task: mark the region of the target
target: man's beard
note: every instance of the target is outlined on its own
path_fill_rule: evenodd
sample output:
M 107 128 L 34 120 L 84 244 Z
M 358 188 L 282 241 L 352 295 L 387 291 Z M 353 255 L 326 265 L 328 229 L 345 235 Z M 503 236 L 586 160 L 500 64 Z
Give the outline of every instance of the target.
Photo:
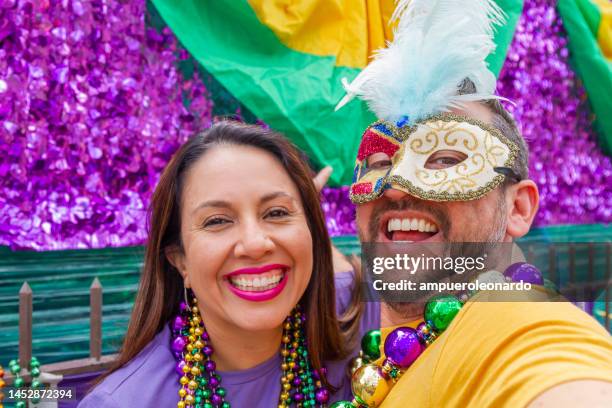
M 505 237 L 506 227 L 506 215 L 505 195 L 502 187 L 499 193 L 499 197 L 496 204 L 496 213 L 489 228 L 484 228 L 481 223 L 473 223 L 474 227 L 470 230 L 453 231 L 452 222 L 448 213 L 442 205 L 411 198 L 397 201 L 385 200 L 373 209 L 368 226 L 368 237 L 364 237 L 364 231 L 358 230 L 361 242 L 374 242 L 378 236 L 381 220 L 384 214 L 389 211 L 400 211 L 413 210 L 428 214 L 436 221 L 444 242 L 438 249 L 442 251 L 444 255 L 455 257 L 459 256 L 475 258 L 483 254 L 497 253 L 496 249 Z M 401 302 L 395 301 L 385 302 L 394 312 L 401 316 L 413 315 L 415 308 L 419 309 L 423 307 L 427 299 L 421 299 L 414 302 Z M 449 276 L 448 271 L 440 273 L 431 270 L 431 273 L 422 273 L 420 279 L 412 275 L 412 281 L 418 283 L 428 281 L 441 281 Z M 452 280 L 458 282 L 469 282 L 475 274 L 465 273 L 452 276 Z M 499 260 L 492 256 L 487 263 L 487 268 L 491 269 Z

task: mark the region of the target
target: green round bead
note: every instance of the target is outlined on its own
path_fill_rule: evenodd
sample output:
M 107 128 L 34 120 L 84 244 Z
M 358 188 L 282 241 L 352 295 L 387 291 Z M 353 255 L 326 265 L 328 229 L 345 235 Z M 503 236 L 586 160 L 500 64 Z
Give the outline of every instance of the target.
M 364 354 L 368 360 L 372 361 L 380 358 L 380 354 L 381 336 L 380 330 L 370 330 L 364 334 L 361 340 L 361 348 Z
M 40 374 L 40 369 L 36 367 L 35 367 L 31 369 L 31 375 L 34 377 L 38 377 Z
M 19 377 L 18 377 L 14 379 L 14 387 L 17 388 L 23 387 L 25 382 L 23 378 Z
M 40 381 L 36 380 L 33 380 L 31 384 L 31 388 L 39 388 L 41 385 Z
M 206 408 L 213 408 L 213 405 L 210 403 L 207 402 L 203 404 L 203 407 Z
M 432 328 L 438 332 L 444 331 L 450 324 L 462 307 L 461 301 L 452 295 L 436 295 L 426 303 L 424 315 L 425 320 Z
M 226 393 L 226 390 L 224 388 L 220 387 L 218 387 L 215 392 L 218 396 L 223 397 L 225 397 Z
M 221 406 L 223 408 L 231 408 L 230 403 L 227 402 L 223 402 Z
M 204 389 L 206 390 L 203 390 L 202 395 L 203 398 L 208 399 L 211 397 L 212 393 L 212 391 L 208 389 Z
M 198 405 L 199 404 L 202 402 L 202 397 L 200 395 L 196 395 L 195 397 L 195 401 Z
M 354 408 L 353 404 L 351 402 L 347 401 L 336 401 L 338 402 L 334 402 L 330 407 L 331 408 Z
M 10 371 L 12 374 L 16 374 L 20 372 L 21 369 L 19 365 L 17 364 L 13 364 L 9 366 Z
M 13 359 L 9 361 L 8 365 L 9 367 L 13 365 L 18 365 L 18 361 L 14 359 Z
M 26 402 L 24 401 L 18 401 L 17 403 L 16 401 L 15 408 L 26 408 Z

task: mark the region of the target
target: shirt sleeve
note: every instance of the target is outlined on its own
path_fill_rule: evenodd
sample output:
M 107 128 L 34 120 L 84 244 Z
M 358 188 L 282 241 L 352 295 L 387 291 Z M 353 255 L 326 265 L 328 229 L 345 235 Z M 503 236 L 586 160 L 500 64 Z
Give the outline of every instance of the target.
M 341 316 L 347 309 L 350 303 L 351 296 L 351 292 L 353 288 L 354 280 L 354 276 L 352 271 L 347 271 L 345 272 L 339 272 L 334 274 L 335 287 L 336 309 L 337 316 Z

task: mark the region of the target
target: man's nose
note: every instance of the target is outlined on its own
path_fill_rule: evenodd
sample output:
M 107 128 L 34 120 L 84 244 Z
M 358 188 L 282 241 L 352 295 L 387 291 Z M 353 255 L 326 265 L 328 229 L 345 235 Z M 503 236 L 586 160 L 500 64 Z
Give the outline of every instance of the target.
M 383 196 L 393 201 L 398 201 L 404 199 L 405 197 L 409 195 L 407 193 L 400 190 L 398 190 L 392 187 L 388 187 L 383 193 Z

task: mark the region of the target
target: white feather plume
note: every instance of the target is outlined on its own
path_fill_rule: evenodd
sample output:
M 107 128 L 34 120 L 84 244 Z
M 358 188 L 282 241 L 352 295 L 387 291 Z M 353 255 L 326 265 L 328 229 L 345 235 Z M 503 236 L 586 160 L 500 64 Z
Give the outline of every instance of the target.
M 347 94 L 338 105 L 336 110 L 356 96 L 366 101 L 378 118 L 394 122 L 406 117 L 412 122 L 433 114 L 446 111 L 454 107 L 461 107 L 463 102 L 468 101 L 498 98 L 494 94 L 496 78 L 489 69 L 485 60 L 489 54 L 495 50 L 494 35 L 494 25 L 502 25 L 506 16 L 493 0 L 400 0 L 392 18 L 399 20 L 393 39 L 386 48 L 379 50 L 372 61 L 350 84 L 344 79 L 343 83 Z M 458 87 L 466 77 L 476 85 L 477 94 L 457 95 Z

